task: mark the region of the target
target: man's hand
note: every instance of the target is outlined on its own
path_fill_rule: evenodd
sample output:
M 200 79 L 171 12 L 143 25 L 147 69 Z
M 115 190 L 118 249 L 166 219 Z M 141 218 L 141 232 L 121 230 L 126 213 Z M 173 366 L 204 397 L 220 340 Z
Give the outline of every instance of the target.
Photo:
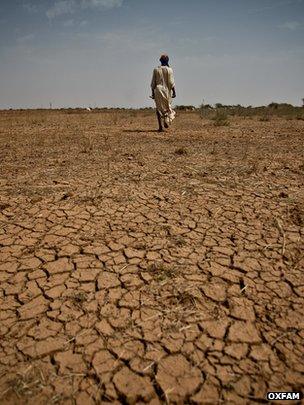
M 172 90 L 172 98 L 176 98 L 176 94 L 175 89 L 174 87 Z

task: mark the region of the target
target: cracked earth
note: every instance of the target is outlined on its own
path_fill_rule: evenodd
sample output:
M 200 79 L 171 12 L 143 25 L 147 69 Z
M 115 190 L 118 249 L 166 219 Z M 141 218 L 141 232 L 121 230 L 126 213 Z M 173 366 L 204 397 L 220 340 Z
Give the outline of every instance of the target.
M 64 111 L 0 112 L 0 404 L 150 404 L 173 403 L 181 404 L 264 403 L 267 391 L 296 391 L 304 388 L 304 311 L 303 244 L 304 222 L 303 187 L 304 121 L 276 119 L 266 122 L 245 118 L 233 118 L 229 127 L 214 127 L 210 121 L 201 119 L 197 113 L 179 113 L 173 128 L 161 135 L 151 131 L 157 124 L 151 112 L 111 112 L 89 113 Z

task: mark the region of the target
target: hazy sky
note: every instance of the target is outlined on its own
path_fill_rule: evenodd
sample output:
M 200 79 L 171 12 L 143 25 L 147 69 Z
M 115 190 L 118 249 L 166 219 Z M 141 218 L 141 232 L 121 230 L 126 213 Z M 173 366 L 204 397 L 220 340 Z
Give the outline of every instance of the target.
M 194 104 L 222 102 L 231 104 L 258 105 L 273 101 L 300 104 L 304 94 L 304 0 L 0 0 L 0 108 L 19 107 L 47 107 L 51 101 L 54 107 L 71 106 L 153 106 L 149 97 L 151 75 L 161 53 L 168 52 L 175 74 L 177 93 L 176 104 Z

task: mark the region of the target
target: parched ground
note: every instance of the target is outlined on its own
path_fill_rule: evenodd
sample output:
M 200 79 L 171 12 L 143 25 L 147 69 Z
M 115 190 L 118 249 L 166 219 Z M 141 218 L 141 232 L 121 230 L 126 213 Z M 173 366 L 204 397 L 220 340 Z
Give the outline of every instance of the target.
M 274 118 L 266 122 L 253 118 L 232 118 L 228 127 L 215 127 L 211 121 L 200 118 L 197 112 L 180 113 L 169 132 L 162 134 L 153 131 L 157 123 L 152 112 L 90 112 L 48 111 L 16 112 L 0 112 L 0 404 L 144 404 L 176 403 L 181 404 L 266 403 L 266 391 L 296 391 L 304 388 L 304 259 L 303 255 L 304 213 L 303 197 L 304 161 L 304 121 Z

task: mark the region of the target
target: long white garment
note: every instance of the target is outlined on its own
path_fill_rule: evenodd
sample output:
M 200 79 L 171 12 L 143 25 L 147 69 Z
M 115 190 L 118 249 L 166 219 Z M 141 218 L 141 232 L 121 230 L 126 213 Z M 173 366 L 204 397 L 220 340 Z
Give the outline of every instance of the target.
M 151 83 L 151 87 L 154 92 L 156 108 L 157 110 L 169 125 L 175 117 L 175 112 L 172 108 L 171 103 L 171 95 L 172 89 L 175 85 L 174 81 L 174 77 L 172 68 L 165 66 L 161 66 L 153 70 L 153 75 Z

